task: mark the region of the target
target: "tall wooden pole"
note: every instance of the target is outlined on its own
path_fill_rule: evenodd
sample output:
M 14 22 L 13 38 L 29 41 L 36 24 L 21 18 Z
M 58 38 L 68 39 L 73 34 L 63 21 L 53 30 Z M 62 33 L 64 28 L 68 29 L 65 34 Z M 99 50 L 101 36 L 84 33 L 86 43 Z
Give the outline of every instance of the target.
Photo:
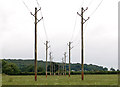
M 48 50 L 48 41 L 46 41 L 46 79 L 47 77 L 47 62 Z
M 83 61 L 84 57 L 84 53 L 82 52 L 84 52 L 83 41 L 83 6 L 81 9 L 81 61 L 82 71 L 81 76 L 83 81 L 84 77 L 84 67 L 83 63 L 84 59 Z
M 63 61 L 63 76 L 64 74 L 64 59 Z
M 35 81 L 37 81 L 37 8 L 35 6 Z
M 66 52 L 64 53 L 65 61 L 65 77 L 66 75 Z
M 80 14 L 77 12 L 78 15 L 81 16 L 81 79 L 84 80 L 84 44 L 83 31 L 83 24 L 90 18 L 89 16 L 87 20 L 83 18 L 83 14 L 88 8 L 88 7 L 84 10 L 82 6 L 81 10 L 81 14 Z M 83 22 L 83 20 L 84 20 L 84 21 Z
M 54 64 L 54 76 L 55 74 L 55 62 Z
M 53 61 L 52 63 L 52 76 L 53 74 Z
M 58 65 L 58 76 L 59 74 L 59 63 Z
M 69 42 L 69 78 L 70 76 L 70 70 L 71 72 L 70 67 L 70 60 L 71 48 L 71 42 Z
M 62 62 L 63 68 L 62 72 L 64 76 L 64 58 L 62 58 Z
M 34 66 L 35 76 L 35 81 L 37 81 L 37 23 L 41 21 L 43 18 L 42 16 L 41 19 L 38 20 L 37 17 L 37 12 L 41 10 L 41 7 L 38 11 L 36 6 L 35 8 L 35 14 L 32 14 L 32 12 L 30 12 L 31 15 L 35 17 L 35 50 L 34 48 L 35 52 L 34 56 L 35 54 L 35 59 L 34 63 L 35 67 Z
M 51 56 L 51 51 L 49 55 L 50 55 L 50 76 L 51 74 L 51 59 L 52 61 Z

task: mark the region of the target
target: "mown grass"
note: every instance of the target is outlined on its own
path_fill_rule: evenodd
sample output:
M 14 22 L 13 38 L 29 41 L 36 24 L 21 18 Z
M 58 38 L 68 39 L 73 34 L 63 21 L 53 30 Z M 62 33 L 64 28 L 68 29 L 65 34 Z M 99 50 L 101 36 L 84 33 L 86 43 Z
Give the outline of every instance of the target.
M 2 85 L 117 85 L 118 83 L 118 75 L 84 75 L 84 81 L 81 80 L 81 76 L 79 75 L 71 75 L 70 77 L 66 76 L 48 76 L 46 79 L 45 75 L 39 75 L 37 81 L 34 81 L 34 77 L 33 75 L 17 76 L 13 76 L 3 75 L 2 80 Z

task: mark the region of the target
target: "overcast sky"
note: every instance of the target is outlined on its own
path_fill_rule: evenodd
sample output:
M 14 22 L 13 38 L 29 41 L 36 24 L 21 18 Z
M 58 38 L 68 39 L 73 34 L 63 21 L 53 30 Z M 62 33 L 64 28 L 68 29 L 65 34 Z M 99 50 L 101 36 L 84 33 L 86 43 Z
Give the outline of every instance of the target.
M 72 40 L 73 41 L 72 46 L 75 46 L 74 47 L 71 51 L 71 59 L 72 63 L 81 63 L 81 53 L 80 49 L 81 49 L 80 45 L 81 41 L 80 39 L 81 27 L 81 17 L 77 15 L 77 12 L 81 13 L 81 7 L 82 5 L 85 9 L 88 5 L 88 9 L 84 14 L 84 18 L 87 19 L 90 15 L 90 19 L 84 24 L 84 48 L 85 46 L 84 55 L 84 63 L 90 64 L 90 63 L 110 68 L 111 67 L 117 68 L 118 66 L 118 1 L 120 0 L 104 0 L 96 11 L 95 10 L 101 1 L 102 0 L 47 0 L 38 0 L 39 3 L 42 9 L 38 13 L 38 19 L 42 18 L 41 13 L 41 11 L 44 18 L 44 21 L 43 20 L 38 23 L 38 60 L 45 60 L 45 46 L 44 44 L 46 40 L 46 36 L 44 30 L 45 28 L 47 33 L 48 37 L 49 42 L 50 40 L 51 49 L 48 50 L 53 52 L 52 53 L 54 58 L 53 61 L 61 62 L 63 55 L 66 50 L 68 54 L 68 48 L 67 43 Z M 34 18 L 31 14 L 30 16 L 30 10 L 33 14 L 34 12 L 35 6 L 39 7 L 36 2 L 36 0 L 24 0 L 29 9 L 26 8 L 22 1 L 23 0 L 0 0 L 0 43 L 2 43 L 0 46 L 0 57 L 3 58 L 30 59 L 34 59 Z M 91 14 L 94 12 L 93 16 Z M 43 25 L 44 22 L 45 27 Z M 72 39 L 72 35 L 73 33 L 73 37 Z M 68 59 L 67 57 L 67 61 L 68 63 Z M 76 21 L 76 26 L 75 24 Z

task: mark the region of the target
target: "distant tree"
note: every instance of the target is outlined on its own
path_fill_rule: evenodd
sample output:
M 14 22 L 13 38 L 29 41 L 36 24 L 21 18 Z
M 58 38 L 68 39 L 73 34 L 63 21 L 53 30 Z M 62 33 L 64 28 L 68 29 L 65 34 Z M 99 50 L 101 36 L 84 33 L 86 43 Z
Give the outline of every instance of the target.
M 37 67 L 38 72 L 44 72 L 45 71 L 44 68 L 39 66 L 38 69 Z
M 20 72 L 19 68 L 13 63 L 7 63 L 6 61 L 6 63 L 3 67 L 2 69 L 3 73 L 10 75 L 11 74 L 19 74 Z
M 52 71 L 52 64 L 53 66 L 53 70 L 54 72 L 54 68 L 55 68 L 55 72 L 58 71 L 58 65 L 59 64 L 52 62 L 51 69 Z M 48 65 L 47 70 L 50 71 L 50 65 Z M 54 67 L 54 66 L 55 66 L 55 67 Z
M 2 67 L 4 67 L 8 62 L 4 60 L 2 60 Z
M 26 71 L 29 72 L 34 72 L 34 65 L 30 65 L 26 67 Z
M 117 71 L 120 71 L 118 68 Z
M 26 71 L 26 73 L 29 72 L 34 72 L 34 60 L 14 60 L 8 59 L 10 60 L 7 59 L 5 60 L 3 60 L 2 63 L 2 68 L 4 69 L 6 68 L 3 68 L 6 64 L 11 63 L 13 63 L 17 65 L 20 70 L 20 71 L 25 73 Z M 86 71 L 90 71 L 94 72 L 98 71 L 96 72 L 101 71 L 108 71 L 108 69 L 106 68 L 104 68 L 101 66 L 90 64 L 84 64 L 84 70 Z M 38 72 L 40 72 L 44 70 L 45 71 L 46 62 L 44 61 L 38 61 L 37 65 L 38 65 L 37 69 L 38 67 Z M 81 64 L 79 63 L 74 63 L 72 64 L 71 65 L 71 70 L 80 71 L 81 69 Z M 53 63 L 51 64 L 55 65 L 55 72 L 57 72 L 58 70 L 58 63 L 59 65 L 59 71 L 60 71 L 64 70 L 63 69 L 62 63 L 51 62 Z M 66 67 L 66 71 L 69 71 L 69 65 L 67 62 Z M 47 68 L 49 73 L 50 69 L 50 64 L 48 61 L 48 67 Z M 53 67 L 53 72 L 54 70 L 54 66 Z
M 106 68 L 103 68 L 103 71 L 108 71 L 108 68 L 104 67 Z
M 114 68 L 110 68 L 110 71 L 115 71 L 115 69 Z

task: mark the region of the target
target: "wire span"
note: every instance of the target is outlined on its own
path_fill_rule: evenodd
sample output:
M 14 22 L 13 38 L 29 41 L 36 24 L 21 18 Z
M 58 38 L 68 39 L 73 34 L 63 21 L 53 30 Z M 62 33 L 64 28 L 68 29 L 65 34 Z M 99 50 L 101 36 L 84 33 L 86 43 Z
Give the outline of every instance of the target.
M 40 4 L 39 4 L 38 0 L 36 0 L 37 4 L 39 7 L 40 9 Z
M 92 16 L 97 10 L 102 3 L 104 1 L 102 0 L 101 1 L 96 8 L 92 13 L 90 16 Z
M 76 15 L 74 27 L 72 34 L 72 36 L 70 41 L 72 41 L 72 39 L 73 39 L 76 26 L 77 19 L 77 15 Z
M 30 10 L 24 1 L 22 1 L 25 6 L 30 13 L 32 12 Z

